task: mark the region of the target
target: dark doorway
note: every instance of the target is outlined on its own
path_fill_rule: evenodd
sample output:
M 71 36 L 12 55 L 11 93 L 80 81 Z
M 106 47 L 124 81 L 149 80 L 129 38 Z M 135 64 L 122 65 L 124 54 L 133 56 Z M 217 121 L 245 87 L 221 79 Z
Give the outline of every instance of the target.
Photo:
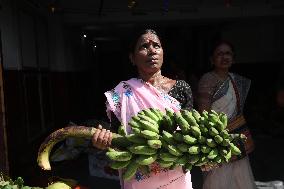
M 5 112 L 4 98 L 3 81 L 3 62 L 2 49 L 1 30 L 0 33 L 0 153 L 1 151 L 0 160 L 0 169 L 4 174 L 8 174 L 9 172 L 8 156 L 7 141 L 6 129 Z

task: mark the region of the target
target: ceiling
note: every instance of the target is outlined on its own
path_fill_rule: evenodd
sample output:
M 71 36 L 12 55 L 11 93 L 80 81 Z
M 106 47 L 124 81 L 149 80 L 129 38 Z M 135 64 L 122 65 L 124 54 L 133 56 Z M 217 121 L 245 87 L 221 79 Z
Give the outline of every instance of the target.
M 26 0 L 44 7 L 46 7 L 55 14 L 64 14 L 64 22 L 73 24 L 92 23 L 130 23 L 158 21 L 175 22 L 180 20 L 184 21 L 195 20 L 203 20 L 231 18 L 238 18 L 277 16 L 284 16 L 284 0 L 122 0 L 59 0 Z
M 181 26 L 187 23 L 194 24 L 213 24 L 215 25 L 238 20 L 236 21 L 252 19 L 255 21 L 264 20 L 258 18 L 281 18 L 281 21 L 284 17 L 284 0 L 78 0 L 24 0 L 44 9 L 49 13 L 55 15 L 60 15 L 65 25 L 77 28 L 81 30 L 94 31 L 98 31 L 104 33 L 108 32 L 110 36 L 114 36 L 115 33 L 119 32 L 123 33 L 129 28 L 138 25 L 153 24 L 161 26 L 176 25 Z

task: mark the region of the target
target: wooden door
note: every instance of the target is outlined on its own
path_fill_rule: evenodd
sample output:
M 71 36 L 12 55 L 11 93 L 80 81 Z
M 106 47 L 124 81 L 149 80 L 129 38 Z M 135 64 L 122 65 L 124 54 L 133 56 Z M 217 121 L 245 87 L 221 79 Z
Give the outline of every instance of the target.
M 2 54 L 1 32 L 0 34 L 0 172 L 4 173 L 8 175 L 9 171 L 8 157 L 7 140 L 6 130 L 5 111 L 4 99 L 3 82 L 3 66 L 2 62 L 3 58 Z

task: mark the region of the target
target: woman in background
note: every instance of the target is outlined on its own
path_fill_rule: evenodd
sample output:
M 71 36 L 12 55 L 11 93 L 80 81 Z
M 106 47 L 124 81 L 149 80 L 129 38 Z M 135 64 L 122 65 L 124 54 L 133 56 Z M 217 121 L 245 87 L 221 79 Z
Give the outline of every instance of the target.
M 243 115 L 243 110 L 248 92 L 250 87 L 250 80 L 235 73 L 228 72 L 234 62 L 234 48 L 228 41 L 219 41 L 214 47 L 210 59 L 213 66 L 213 70 L 203 75 L 200 80 L 198 86 L 198 92 L 197 101 L 199 111 L 214 109 L 217 112 L 223 112 L 227 114 L 228 120 L 228 125 L 227 127 L 231 133 L 244 133 L 247 137 L 247 142 L 238 144 L 242 152 L 242 158 L 234 158 L 231 162 L 210 167 L 206 166 L 202 168 L 204 177 L 203 189 L 251 189 L 256 188 L 253 175 L 250 164 L 248 154 L 253 151 L 254 145 L 250 133 Z

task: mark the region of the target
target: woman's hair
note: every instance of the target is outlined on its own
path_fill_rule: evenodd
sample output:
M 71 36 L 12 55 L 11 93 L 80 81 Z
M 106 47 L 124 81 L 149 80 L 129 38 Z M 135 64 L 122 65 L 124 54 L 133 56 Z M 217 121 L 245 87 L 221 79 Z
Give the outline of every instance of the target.
M 129 47 L 129 51 L 130 53 L 134 53 L 137 42 L 142 35 L 150 33 L 151 34 L 152 34 L 156 35 L 159 39 L 160 41 L 160 38 L 156 31 L 152 29 L 145 29 L 141 31 L 139 31 L 134 33 L 131 39 Z
M 231 49 L 234 55 L 235 55 L 235 49 L 232 43 L 226 40 L 222 39 L 223 40 L 219 40 L 214 43 L 211 49 L 210 55 L 211 57 L 213 56 L 215 51 L 219 46 L 224 44 L 229 46 Z

